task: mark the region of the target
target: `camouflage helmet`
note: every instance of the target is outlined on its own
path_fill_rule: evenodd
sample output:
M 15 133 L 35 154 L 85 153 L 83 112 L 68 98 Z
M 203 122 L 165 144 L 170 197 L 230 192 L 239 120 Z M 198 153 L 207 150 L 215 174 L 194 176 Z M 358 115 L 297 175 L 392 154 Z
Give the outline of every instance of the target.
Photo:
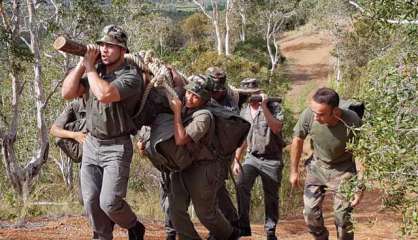
M 208 76 L 212 78 L 214 82 L 214 86 L 213 91 L 225 91 L 226 89 L 225 82 L 226 84 L 226 76 L 225 71 L 218 67 L 209 67 L 206 72 Z
M 202 98 L 204 101 L 208 101 L 211 97 L 211 93 L 213 90 L 213 81 L 211 78 L 204 75 L 192 75 L 186 80 L 188 80 L 188 84 L 184 87 L 186 90 L 191 92 Z
M 106 43 L 119 46 L 127 50 L 125 52 L 129 52 L 127 45 L 127 40 L 128 38 L 126 33 L 121 27 L 114 25 L 109 25 L 104 27 L 100 37 L 101 38 L 96 41 L 97 44 Z

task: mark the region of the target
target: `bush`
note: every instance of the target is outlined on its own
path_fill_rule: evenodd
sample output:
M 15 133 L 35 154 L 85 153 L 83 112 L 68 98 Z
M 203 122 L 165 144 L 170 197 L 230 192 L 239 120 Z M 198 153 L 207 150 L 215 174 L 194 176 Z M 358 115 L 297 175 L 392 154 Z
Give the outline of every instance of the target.
M 371 62 L 368 67 L 365 78 L 368 79 L 365 86 L 359 96 L 366 104 L 367 113 L 357 142 L 351 146 L 356 157 L 365 164 L 366 178 L 369 183 L 377 183 L 384 193 L 384 205 L 402 211 L 404 219 L 402 233 L 408 235 L 418 232 L 418 208 L 418 183 L 417 179 L 418 175 L 418 129 L 418 99 L 417 94 L 418 78 L 415 64 L 410 63 L 411 58 L 398 60 L 399 49 L 395 49 L 386 56 Z

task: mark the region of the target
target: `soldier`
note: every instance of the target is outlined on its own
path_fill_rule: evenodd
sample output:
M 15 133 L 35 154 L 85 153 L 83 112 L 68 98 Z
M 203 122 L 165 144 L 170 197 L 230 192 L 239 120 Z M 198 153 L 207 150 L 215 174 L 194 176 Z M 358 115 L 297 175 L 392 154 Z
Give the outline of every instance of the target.
M 72 131 L 64 129 L 66 123 L 72 122 L 81 119 L 85 118 L 86 115 L 85 104 L 84 100 L 81 98 L 79 98 L 74 100 L 67 105 L 63 111 L 55 121 L 51 127 L 50 132 L 54 137 L 72 139 L 76 141 L 80 144 L 84 143 L 86 136 L 85 127 L 79 131 Z
M 214 82 L 214 87 L 212 93 L 212 97 L 218 104 L 227 108 L 232 111 L 239 112 L 239 102 L 240 98 L 239 93 L 226 84 L 226 74 L 221 68 L 217 67 L 211 67 L 206 70 L 208 76 L 212 78 Z
M 291 163 L 290 182 L 294 188 L 299 184 L 299 175 L 298 171 L 299 163 L 303 147 L 304 140 L 309 133 L 313 146 L 313 157 L 311 161 L 306 164 L 307 174 L 304 189 L 304 216 L 310 232 L 316 240 L 327 240 L 329 234 L 324 225 L 324 220 L 322 214 L 322 203 L 327 189 L 334 194 L 334 203 L 335 223 L 337 230 L 337 238 L 340 240 L 351 240 L 354 238 L 353 227 L 351 220 L 352 209 L 359 203 L 362 195 L 362 191 L 356 192 L 351 202 L 339 190 L 343 183 L 356 175 L 356 164 L 353 160 L 353 156 L 346 148 L 347 142 L 351 141 L 353 137 L 353 128 L 361 126 L 361 121 L 357 114 L 349 110 L 339 108 L 339 96 L 334 90 L 327 88 L 319 88 L 314 95 L 310 103 L 310 107 L 304 110 L 294 128 L 294 136 L 291 149 Z
M 54 122 L 50 130 L 51 135 L 58 138 L 65 139 L 71 139 L 77 142 L 61 142 L 68 145 L 63 147 L 69 150 L 66 151 L 74 150 L 70 154 L 64 151 L 73 161 L 81 161 L 80 157 L 82 149 L 82 144 L 84 143 L 86 136 L 85 122 L 81 122 L 86 117 L 85 103 L 83 98 L 78 98 L 69 103 L 63 111 Z M 77 130 L 65 129 L 65 125 L 74 122 L 78 120 L 80 121 L 79 129 Z M 81 204 L 83 204 L 83 200 L 81 194 L 81 185 L 80 180 L 78 183 L 80 188 L 78 197 Z
M 219 105 L 223 106 L 232 111 L 239 112 L 239 96 L 238 92 L 233 90 L 228 86 L 226 86 L 226 76 L 225 72 L 221 69 L 217 67 L 211 67 L 207 69 L 207 74 L 213 79 L 214 83 L 214 87 L 212 93 L 212 99 L 216 101 Z M 217 194 L 217 198 L 218 206 L 221 211 L 226 218 L 233 227 L 239 228 L 239 219 L 237 211 L 233 203 L 229 193 L 226 187 L 226 182 L 233 157 L 231 157 L 230 161 L 222 161 L 221 180 L 221 185 Z
M 102 36 L 97 42 L 99 48 L 94 45 L 88 45 L 85 57 L 81 58 L 75 69 L 65 78 L 62 89 L 62 94 L 65 99 L 72 99 L 83 94 L 86 101 L 86 126 L 88 134 L 83 145 L 83 153 L 81 173 L 82 193 L 86 211 L 94 232 L 101 239 L 113 239 L 113 228 L 115 223 L 124 228 L 128 229 L 129 239 L 144 239 L 145 227 L 138 221 L 136 216 L 124 199 L 126 195 L 130 167 L 133 150 L 130 135 L 136 132 L 135 125 L 131 119 L 139 105 L 143 88 L 143 81 L 135 66 L 125 64 L 124 54 L 128 52 L 127 43 L 127 35 L 119 26 L 109 25 L 103 29 Z M 88 78 L 81 78 L 85 72 Z
M 171 173 L 171 185 L 169 197 L 170 207 L 170 218 L 174 225 L 180 239 L 201 239 L 195 229 L 187 213 L 187 211 L 191 200 L 197 215 L 202 224 L 211 232 L 216 239 L 237 239 L 239 234 L 228 222 L 217 207 L 216 198 L 216 194 L 220 186 L 219 176 L 220 172 L 220 165 L 210 148 L 210 132 L 213 127 L 214 122 L 209 112 L 198 111 L 205 107 L 210 98 L 210 93 L 213 83 L 205 76 L 199 75 L 190 77 L 190 82 L 185 86 L 186 92 L 185 101 L 185 105 L 178 99 L 173 99 L 169 102 L 174 113 L 174 135 L 176 146 L 185 146 L 189 151 L 193 159 L 192 165 L 181 171 Z M 189 123 L 183 126 L 183 119 Z
M 236 152 L 233 170 L 238 177 L 237 186 L 238 184 L 238 206 L 240 221 L 241 236 L 251 236 L 251 230 L 249 216 L 249 212 L 251 196 L 251 191 L 255 180 L 259 175 L 262 181 L 264 193 L 265 215 L 265 228 L 268 240 L 273 240 L 277 239 L 275 233 L 278 220 L 279 204 L 279 196 L 278 192 L 280 187 L 283 163 L 282 160 L 282 152 L 283 144 L 281 131 L 283 124 L 283 115 L 279 103 L 275 102 L 269 102 L 266 94 L 262 94 L 262 102 L 251 100 L 248 105 L 241 110 L 241 116 L 251 123 L 251 128 L 246 141 Z M 246 91 L 253 90 L 253 95 L 261 93 L 256 79 L 246 78 L 241 83 L 241 88 Z M 246 158 L 242 168 L 239 162 L 244 151 L 248 147 Z

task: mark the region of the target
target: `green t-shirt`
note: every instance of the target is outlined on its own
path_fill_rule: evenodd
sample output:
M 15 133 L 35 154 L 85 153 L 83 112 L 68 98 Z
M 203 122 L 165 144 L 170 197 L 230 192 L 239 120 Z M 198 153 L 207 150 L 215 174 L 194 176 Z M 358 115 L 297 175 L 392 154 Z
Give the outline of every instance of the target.
M 361 120 L 356 113 L 350 110 L 342 109 L 341 120 L 334 126 L 328 126 L 324 124 L 321 124 L 314 120 L 314 113 L 310 108 L 306 108 L 303 112 L 294 128 L 294 137 L 298 137 L 304 139 L 309 134 L 312 140 L 314 152 L 314 158 L 322 162 L 325 167 L 333 167 L 342 164 L 347 164 L 353 162 L 351 152 L 347 151 L 346 145 L 353 137 L 353 129 L 361 126 Z
M 85 95 L 86 99 L 86 106 L 87 116 L 86 120 L 87 130 L 95 137 L 103 139 L 108 139 L 125 135 L 134 134 L 137 130 L 132 118 L 138 110 L 144 87 L 142 77 L 137 71 L 136 66 L 125 64 L 118 69 L 111 73 L 106 74 L 105 66 L 101 64 L 98 65 L 97 70 L 100 77 L 104 80 L 115 86 L 119 92 L 121 100 L 119 102 L 105 103 L 100 102 L 90 89 L 87 79 L 83 79 L 82 84 L 86 87 L 86 91 Z

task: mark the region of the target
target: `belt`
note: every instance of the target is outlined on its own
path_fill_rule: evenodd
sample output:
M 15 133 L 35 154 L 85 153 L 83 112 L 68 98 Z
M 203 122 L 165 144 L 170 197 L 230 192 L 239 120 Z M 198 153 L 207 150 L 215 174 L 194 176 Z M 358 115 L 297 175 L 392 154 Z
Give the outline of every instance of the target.
M 114 144 L 118 143 L 123 142 L 129 139 L 130 141 L 130 135 L 123 135 L 115 137 L 112 137 L 104 139 L 99 137 L 94 136 L 91 134 L 88 135 L 93 138 L 94 138 L 94 140 L 103 144 Z

